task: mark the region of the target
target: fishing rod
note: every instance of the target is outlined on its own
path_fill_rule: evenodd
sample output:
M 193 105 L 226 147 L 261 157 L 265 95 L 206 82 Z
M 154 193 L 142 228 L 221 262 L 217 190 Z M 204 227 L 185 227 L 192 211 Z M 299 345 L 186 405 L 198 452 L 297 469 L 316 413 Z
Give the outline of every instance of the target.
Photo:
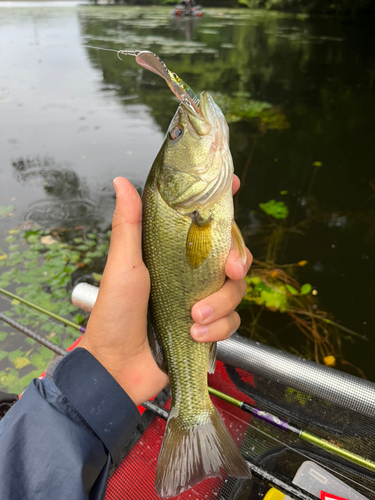
M 303 440 L 324 450 L 332 453 L 346 460 L 361 466 L 375 473 L 375 462 L 367 459 L 340 447 L 321 438 L 297 426 L 278 417 L 237 399 L 209 386 L 208 391 L 213 395 L 239 408 L 243 411 L 280 429 L 296 435 Z M 48 340 L 25 327 L 16 321 L 8 317 L 1 313 L 0 318 L 12 326 L 36 341 L 60 355 L 65 355 L 66 351 Z M 34 304 L 0 288 L 0 292 L 5 291 L 7 295 L 12 296 L 18 300 L 21 299 L 22 302 L 35 308 L 40 312 L 47 311 Z M 66 320 L 57 315 L 53 315 L 54 319 L 61 320 Z M 85 327 L 79 327 L 81 332 L 85 332 Z M 73 323 L 77 329 L 78 326 Z
M 375 462 L 374 462 L 342 448 L 319 437 L 295 425 L 265 411 L 259 409 L 245 402 L 239 400 L 211 387 L 208 387 L 209 393 L 230 404 L 239 408 L 257 418 L 264 421 L 273 426 L 296 435 L 302 439 L 326 451 L 328 451 L 349 461 L 357 464 L 375 473 Z
M 82 333 L 85 333 L 86 329 L 83 327 L 46 309 L 31 302 L 5 289 L 0 287 L 0 293 L 11 298 L 16 300 L 30 307 L 31 308 L 51 317 L 52 318 L 60 322 L 77 330 Z
M 66 354 L 66 350 L 60 347 L 56 344 L 43 337 L 21 324 L 15 320 L 5 315 L 4 313 L 0 312 L 0 320 L 2 320 L 14 328 L 18 329 L 22 333 L 26 335 L 41 344 L 54 352 L 59 355 L 63 356 Z

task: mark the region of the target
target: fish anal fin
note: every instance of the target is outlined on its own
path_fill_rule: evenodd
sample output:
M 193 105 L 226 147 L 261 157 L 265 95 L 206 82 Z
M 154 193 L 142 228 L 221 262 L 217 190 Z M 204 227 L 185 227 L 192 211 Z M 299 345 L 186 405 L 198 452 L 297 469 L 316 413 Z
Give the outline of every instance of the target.
M 216 408 L 212 407 L 212 410 L 205 420 L 192 427 L 185 425 L 180 416 L 172 416 L 172 410 L 166 427 L 157 465 L 155 480 L 156 493 L 162 498 L 168 498 L 176 496 L 209 477 L 221 477 L 221 469 L 224 469 L 229 476 L 251 478 L 251 472 Z
M 243 237 L 239 228 L 234 220 L 232 222 L 231 232 L 232 238 L 232 249 L 236 249 L 245 264 L 247 259 L 246 254 L 246 246 Z
M 215 371 L 216 364 L 217 348 L 217 343 L 215 342 L 213 342 L 210 347 L 210 353 L 209 364 L 208 373 L 213 374 Z
M 148 315 L 147 328 L 148 340 L 151 352 L 159 368 L 167 374 L 168 374 L 164 353 L 163 349 L 161 345 L 158 341 L 154 332 L 150 318 L 150 314 Z
M 209 219 L 202 223 L 198 223 L 194 220 L 192 221 L 187 235 L 186 244 L 186 256 L 189 266 L 193 269 L 195 269 L 201 265 L 207 258 L 211 249 L 211 220 Z

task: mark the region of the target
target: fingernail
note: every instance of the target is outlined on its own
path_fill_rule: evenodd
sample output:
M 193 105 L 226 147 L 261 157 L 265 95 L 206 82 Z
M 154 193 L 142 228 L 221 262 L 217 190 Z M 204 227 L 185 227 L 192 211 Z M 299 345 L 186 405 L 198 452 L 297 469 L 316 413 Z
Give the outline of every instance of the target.
M 238 259 L 237 260 L 237 264 L 236 264 L 239 269 L 240 273 L 241 272 L 243 278 L 246 274 L 246 269 L 245 264 L 244 264 L 242 259 L 240 258 Z
M 201 338 L 205 336 L 208 332 L 208 327 L 203 325 L 194 325 L 193 328 L 193 333 L 195 338 Z
M 243 265 L 245 268 L 247 261 L 247 254 L 245 250 L 243 251 L 239 251 L 238 258 L 238 259 Z
M 117 193 L 117 189 L 118 189 L 117 185 L 117 181 L 118 177 L 116 177 L 113 181 L 114 191 L 115 189 L 116 195 Z
M 212 307 L 208 305 L 205 305 L 201 307 L 197 311 L 202 321 L 207 319 L 207 318 L 213 314 L 213 309 Z

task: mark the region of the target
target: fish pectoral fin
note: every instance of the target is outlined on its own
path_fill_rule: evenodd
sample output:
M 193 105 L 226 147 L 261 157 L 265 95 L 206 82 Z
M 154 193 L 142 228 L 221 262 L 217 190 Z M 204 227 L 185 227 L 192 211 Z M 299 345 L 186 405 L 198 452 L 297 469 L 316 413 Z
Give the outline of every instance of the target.
M 186 256 L 189 266 L 193 269 L 195 269 L 203 263 L 207 258 L 211 249 L 211 220 L 209 219 L 203 223 L 199 223 L 193 220 L 189 229 L 186 241 Z
M 235 221 L 232 221 L 231 236 L 232 234 L 232 247 L 233 249 L 237 249 L 243 262 L 246 262 L 247 257 L 246 254 L 246 246 L 242 235 L 240 230 Z
M 210 352 L 209 364 L 208 373 L 213 374 L 215 371 L 216 365 L 217 347 L 217 343 L 215 342 L 211 343 Z
M 168 374 L 164 353 L 163 349 L 161 345 L 158 341 L 151 323 L 150 314 L 148 316 L 147 328 L 148 340 L 151 352 L 159 368 L 167 374 Z

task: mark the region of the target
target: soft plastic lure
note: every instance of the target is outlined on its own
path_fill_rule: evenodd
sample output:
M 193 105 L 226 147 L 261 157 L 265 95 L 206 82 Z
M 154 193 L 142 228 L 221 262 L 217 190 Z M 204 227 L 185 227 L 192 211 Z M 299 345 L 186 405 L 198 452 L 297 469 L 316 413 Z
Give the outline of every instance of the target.
M 160 76 L 166 81 L 171 90 L 182 102 L 187 102 L 192 105 L 195 111 L 199 112 L 199 100 L 193 91 L 177 74 L 170 71 L 159 57 L 150 51 L 139 51 L 123 50 L 118 52 L 118 56 L 121 60 L 120 55 L 127 55 L 134 56 L 138 64 L 150 71 L 151 71 Z

